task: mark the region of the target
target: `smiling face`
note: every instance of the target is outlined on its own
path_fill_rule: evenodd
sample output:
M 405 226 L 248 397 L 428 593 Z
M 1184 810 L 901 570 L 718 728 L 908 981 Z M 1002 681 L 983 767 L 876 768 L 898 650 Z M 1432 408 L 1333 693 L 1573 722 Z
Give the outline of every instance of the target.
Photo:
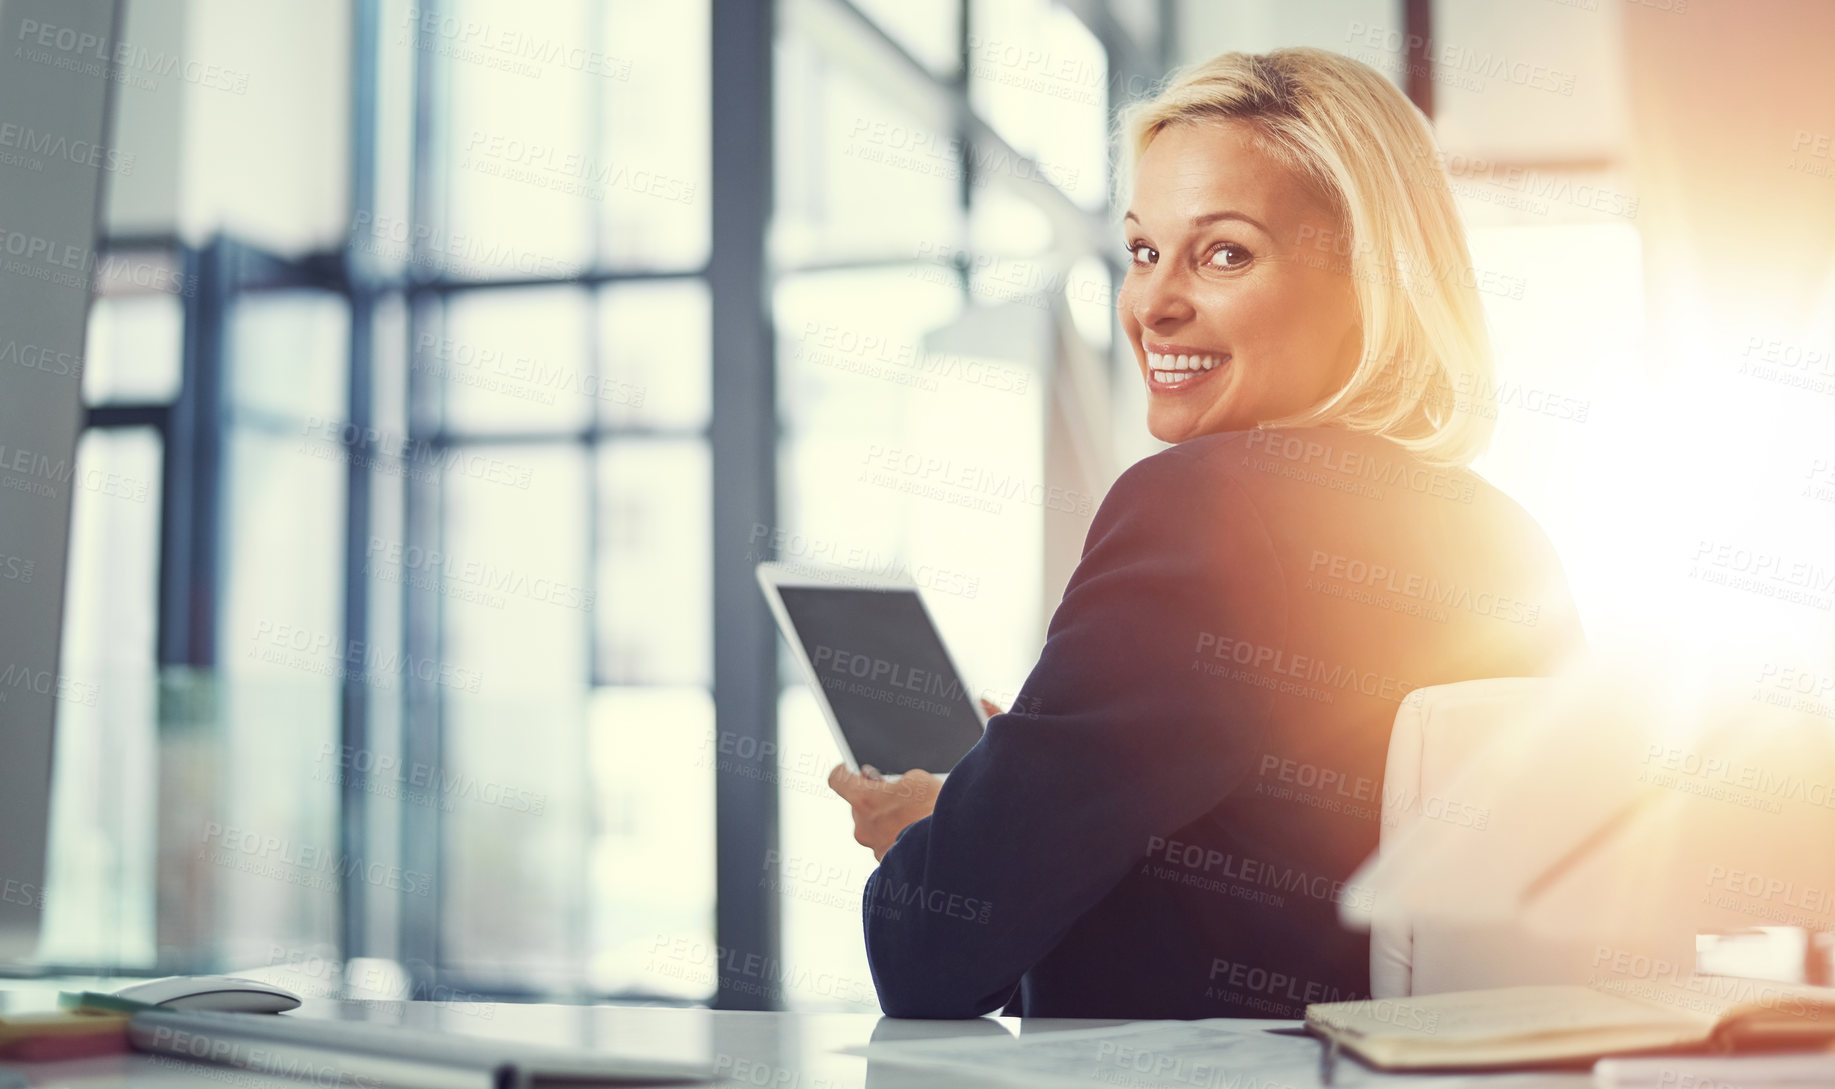
M 1343 237 L 1340 221 L 1328 202 L 1261 148 L 1252 129 L 1236 120 L 1170 124 L 1156 136 L 1138 160 L 1133 202 L 1123 225 L 1132 260 L 1118 297 L 1118 314 L 1149 392 L 1148 428 L 1155 437 L 1170 444 L 1219 431 L 1240 430 L 1305 409 L 1342 387 L 1357 362 L 1361 340 L 1355 297 L 1345 260 L 1333 253 L 1333 241 Z

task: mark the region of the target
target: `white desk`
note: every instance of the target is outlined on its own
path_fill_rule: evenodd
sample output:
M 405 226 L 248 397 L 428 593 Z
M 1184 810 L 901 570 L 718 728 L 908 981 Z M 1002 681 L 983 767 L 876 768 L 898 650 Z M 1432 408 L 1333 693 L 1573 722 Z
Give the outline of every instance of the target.
M 998 1085 L 1010 1084 L 836 1053 L 836 1049 L 878 1041 L 951 1036 L 1026 1033 L 1102 1026 L 1116 1022 L 1051 1019 L 984 1019 L 976 1021 L 900 1021 L 867 1014 L 756 1013 L 655 1007 L 310 1000 L 291 1016 L 337 1017 L 434 1027 L 467 1034 L 591 1047 L 652 1058 L 712 1060 L 731 1084 L 776 1089 L 906 1089 L 910 1087 Z M 263 1076 L 225 1066 L 188 1065 L 150 1055 L 134 1054 L 50 1064 L 12 1064 L 35 1085 L 96 1089 L 131 1085 L 136 1087 L 225 1086 L 241 1089 L 297 1088 L 314 1083 Z M 1555 1074 L 1540 1076 L 1512 1075 L 1481 1079 L 1455 1076 L 1438 1079 L 1447 1089 L 1466 1089 L 1490 1083 L 1501 1089 L 1580 1089 L 1591 1084 L 1586 1074 Z M 1308 1062 L 1286 1084 L 1212 1081 L 1193 1089 L 1307 1089 L 1318 1084 L 1316 1063 Z M 1335 1085 L 1341 1089 L 1381 1086 L 1392 1079 L 1375 1076 L 1347 1060 L 1340 1063 Z M 1396 1084 L 1421 1085 L 1411 1077 Z

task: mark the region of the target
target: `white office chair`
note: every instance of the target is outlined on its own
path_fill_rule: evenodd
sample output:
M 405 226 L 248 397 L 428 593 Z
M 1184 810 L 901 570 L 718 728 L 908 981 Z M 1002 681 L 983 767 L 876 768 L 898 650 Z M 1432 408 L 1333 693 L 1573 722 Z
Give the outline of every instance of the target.
M 1688 972 L 1695 963 L 1696 934 L 1742 931 L 1792 909 L 1783 891 L 1835 888 L 1835 825 L 1825 804 L 1835 778 L 1835 733 L 1820 716 L 1768 706 L 1741 692 L 1718 704 L 1660 680 L 1645 685 L 1607 670 L 1582 683 L 1539 678 L 1484 679 L 1416 690 L 1399 710 L 1388 752 L 1379 851 L 1354 878 L 1340 909 L 1341 922 L 1371 931 L 1371 993 L 1380 998 L 1527 984 L 1648 984 Z M 1728 769 L 1721 778 L 1665 770 L 1676 765 Z
M 1404 701 L 1394 723 L 1386 764 L 1379 845 L 1389 845 L 1414 822 L 1429 819 L 1489 824 L 1490 814 L 1470 800 L 1457 798 L 1450 789 L 1460 768 L 1498 734 L 1524 719 L 1550 696 L 1553 682 L 1545 678 L 1520 677 L 1483 679 L 1415 689 Z M 1377 902 L 1371 915 L 1371 993 L 1380 998 L 1489 985 L 1486 964 L 1495 962 L 1495 950 L 1459 950 L 1442 931 L 1416 932 L 1423 920 L 1390 911 Z

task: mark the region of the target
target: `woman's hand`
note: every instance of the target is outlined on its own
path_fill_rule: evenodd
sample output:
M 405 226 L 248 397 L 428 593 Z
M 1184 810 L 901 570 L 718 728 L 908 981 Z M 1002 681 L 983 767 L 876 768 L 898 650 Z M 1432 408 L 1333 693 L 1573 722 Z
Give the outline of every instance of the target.
M 870 765 L 864 766 L 861 773 L 850 773 L 843 763 L 833 769 L 828 778 L 829 785 L 850 804 L 854 817 L 856 841 L 873 850 L 876 860 L 881 860 L 904 828 L 932 813 L 942 781 L 921 768 L 908 771 L 894 781 L 887 781 Z

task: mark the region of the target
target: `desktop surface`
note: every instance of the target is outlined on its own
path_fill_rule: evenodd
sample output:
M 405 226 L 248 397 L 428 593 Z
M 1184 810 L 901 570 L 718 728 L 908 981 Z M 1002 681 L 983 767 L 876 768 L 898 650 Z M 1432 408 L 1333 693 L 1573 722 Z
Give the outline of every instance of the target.
M 862 1013 L 770 1013 L 633 1005 L 571 1005 L 307 999 L 300 1009 L 281 1016 L 340 1019 L 433 1028 L 469 1036 L 592 1048 L 634 1058 L 711 1061 L 724 1083 L 788 1089 L 911 1089 L 935 1086 L 1012 1086 L 1011 1081 L 868 1059 L 839 1049 L 897 1040 L 1006 1036 L 1116 1025 L 1123 1022 L 1062 1019 L 986 1018 L 968 1021 L 909 1021 Z M 224 1083 L 243 1089 L 297 1086 L 307 1083 L 221 1066 L 194 1065 L 160 1056 L 135 1053 L 56 1063 L 10 1064 L 3 1068 L 24 1074 L 31 1085 L 108 1089 L 113 1086 L 191 1086 Z M 1468 1076 L 1379 1076 L 1347 1061 L 1340 1063 L 1334 1083 L 1337 1087 L 1445 1085 L 1467 1089 L 1494 1079 Z M 1499 1089 L 1579 1089 L 1592 1083 L 1586 1073 L 1500 1074 Z M 1319 1084 L 1316 1058 L 1297 1065 L 1282 1089 L 1306 1089 Z M 1229 1089 L 1235 1082 L 1208 1080 L 1193 1089 Z

